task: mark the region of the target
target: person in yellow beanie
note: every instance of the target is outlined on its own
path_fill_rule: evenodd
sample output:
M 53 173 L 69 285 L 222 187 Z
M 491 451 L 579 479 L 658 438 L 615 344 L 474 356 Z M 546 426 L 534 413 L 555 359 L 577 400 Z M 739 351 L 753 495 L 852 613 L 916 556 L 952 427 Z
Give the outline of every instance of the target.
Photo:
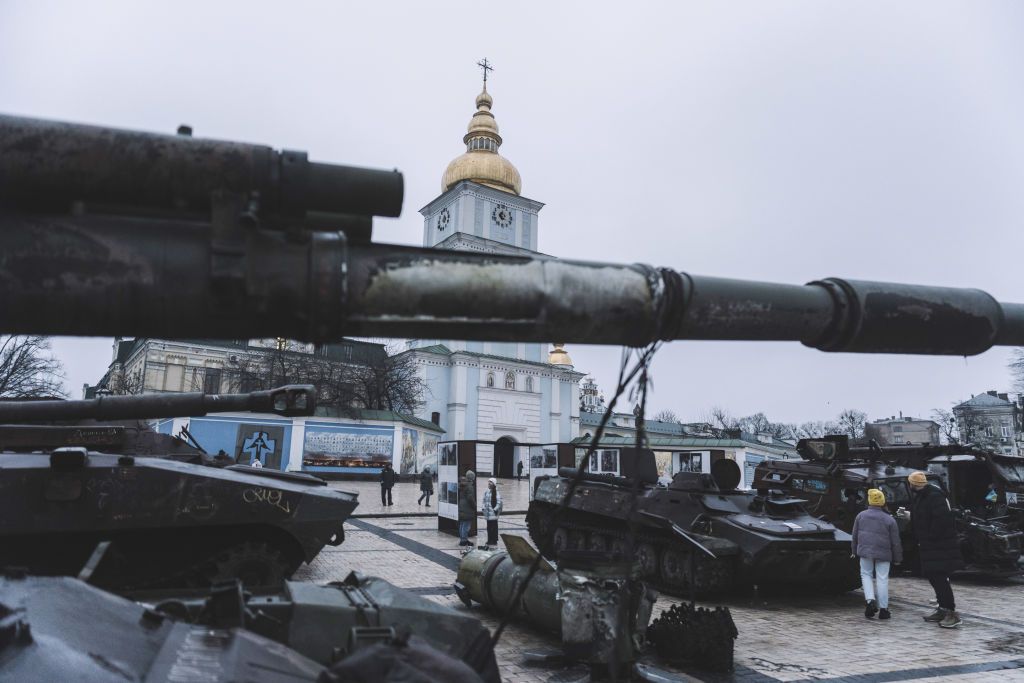
M 937 623 L 944 628 L 956 628 L 963 622 L 956 610 L 950 579 L 951 573 L 964 566 L 954 519 L 948 499 L 939 487 L 929 482 L 924 472 L 916 471 L 907 477 L 913 493 L 911 508 L 911 526 L 919 551 L 921 574 L 929 580 L 935 592 L 938 603 L 936 611 L 924 617 L 925 621 Z
M 889 609 L 888 580 L 891 565 L 902 561 L 902 547 L 896 521 L 885 509 L 886 500 L 883 491 L 876 489 L 868 489 L 868 508 L 859 513 L 855 519 L 852 531 L 852 546 L 854 554 L 859 558 L 862 585 L 866 601 L 865 616 L 870 619 L 877 613 L 880 620 L 888 620 L 891 616 Z

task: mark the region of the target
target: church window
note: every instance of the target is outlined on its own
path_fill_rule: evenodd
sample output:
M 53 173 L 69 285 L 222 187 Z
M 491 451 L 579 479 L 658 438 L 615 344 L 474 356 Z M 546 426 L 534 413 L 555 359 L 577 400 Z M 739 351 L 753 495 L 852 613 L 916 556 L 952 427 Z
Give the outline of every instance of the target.
M 529 392 L 533 392 L 533 378 L 530 376 L 528 376 L 525 381 L 525 391 Z
M 487 374 L 486 381 L 486 385 L 489 389 L 494 387 L 494 373 L 492 372 Z
M 505 374 L 505 388 L 513 390 L 515 389 L 515 375 L 512 371 Z

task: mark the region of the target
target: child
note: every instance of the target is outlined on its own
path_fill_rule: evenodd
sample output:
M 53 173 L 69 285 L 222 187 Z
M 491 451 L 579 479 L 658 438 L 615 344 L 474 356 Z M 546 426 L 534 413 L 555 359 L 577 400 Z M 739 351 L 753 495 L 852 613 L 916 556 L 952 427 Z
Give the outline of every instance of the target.
M 872 619 L 877 612 L 880 620 L 890 619 L 891 615 L 888 606 L 888 578 L 891 564 L 902 562 L 902 549 L 897 525 L 895 519 L 885 511 L 885 495 L 880 489 L 869 489 L 868 494 L 868 508 L 858 514 L 855 520 L 852 535 L 852 546 L 854 554 L 859 558 L 862 584 L 866 600 L 865 616 Z

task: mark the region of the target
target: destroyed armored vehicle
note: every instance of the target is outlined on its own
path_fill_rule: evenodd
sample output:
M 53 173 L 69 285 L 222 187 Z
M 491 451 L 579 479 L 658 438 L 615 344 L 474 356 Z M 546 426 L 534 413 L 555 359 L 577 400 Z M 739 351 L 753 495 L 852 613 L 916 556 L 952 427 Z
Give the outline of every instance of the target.
M 25 567 L 38 574 L 75 574 L 87 562 L 99 543 L 109 541 L 102 570 L 95 578 L 95 584 L 119 591 L 145 587 L 206 585 L 238 576 L 249 586 L 273 585 L 288 577 L 304 562 L 311 561 L 325 545 L 339 545 L 344 539 L 343 523 L 357 505 L 357 495 L 328 488 L 322 480 L 308 475 L 239 466 L 217 469 L 160 459 L 97 453 L 81 448 L 60 448 L 48 456 L 33 454 L 0 454 L 0 477 L 7 494 L 0 506 L 0 565 Z
M 645 449 L 618 449 L 621 476 L 585 473 L 563 515 L 555 515 L 577 471 L 563 467 L 557 477 L 538 477 L 527 517 L 530 535 L 545 557 L 556 560 L 562 549 L 590 549 L 626 552 L 631 541 L 645 580 L 673 594 L 710 594 L 756 586 L 762 589 L 793 587 L 811 591 L 846 592 L 858 584 L 848 534 L 806 513 L 801 500 L 781 496 L 761 495 L 737 489 L 741 473 L 735 461 L 723 459 L 713 464 L 711 473 L 678 472 L 668 487 L 659 487 L 653 451 Z M 633 514 L 631 500 L 634 489 L 638 492 Z M 592 458 L 608 456 L 608 450 L 592 454 Z
M 882 449 L 876 446 L 850 448 L 845 435 L 833 435 L 820 439 L 802 439 L 797 448 L 802 460 L 765 460 L 755 470 L 753 488 L 764 494 L 774 490 L 806 499 L 808 512 L 851 533 L 855 516 L 867 507 L 867 489 L 874 488 L 882 490 L 886 497 L 886 509 L 897 517 L 904 549 L 903 568 L 916 572 L 917 560 L 916 546 L 908 516 L 896 514 L 900 508 L 911 509 L 912 495 L 907 478 L 914 470 L 925 470 L 930 481 L 949 493 L 967 571 L 1001 575 L 1018 573 L 1024 533 L 1014 528 L 1009 517 L 986 505 L 984 499 L 991 479 L 983 476 L 984 467 L 981 461 L 970 457 L 971 469 L 961 468 L 963 456 L 924 457 L 930 447 L 899 447 Z M 906 448 L 906 457 L 902 458 L 897 452 Z M 920 461 L 910 459 L 913 450 Z
M 48 453 L 0 453 L 0 484 L 6 493 L 0 506 L 0 566 L 21 566 L 38 575 L 77 574 L 101 544 L 103 556 L 93 579 L 94 584 L 123 592 L 146 587 L 201 586 L 239 577 L 248 586 L 278 585 L 304 563 L 312 560 L 325 545 L 339 545 L 344 539 L 343 523 L 357 506 L 357 495 L 329 488 L 324 481 L 311 475 L 234 465 L 220 470 L 163 458 L 105 453 L 79 446 L 65 446 Z M 107 408 L 99 413 L 91 402 L 61 401 L 70 420 L 78 404 L 90 404 L 91 415 L 104 418 L 145 418 L 181 414 L 175 397 L 106 397 L 98 402 Z M 312 387 L 287 388 L 260 393 L 259 409 L 277 406 L 280 415 L 312 410 Z M 54 414 L 50 402 L 30 402 L 8 407 L 21 421 Z M 207 395 L 203 400 L 216 407 L 252 403 L 253 395 Z M 154 411 L 153 399 L 167 401 L 171 407 Z
M 166 598 L 153 606 L 131 601 L 69 577 L 35 577 L 9 571 L 0 581 L 0 680 L 33 683 L 70 680 L 93 683 L 211 681 L 303 681 L 324 683 L 349 680 L 349 674 L 368 665 L 386 671 L 382 659 L 404 659 L 404 672 L 444 673 L 444 680 L 495 683 L 500 680 L 488 630 L 475 618 L 451 610 L 374 578 L 351 576 L 342 584 L 327 586 L 286 583 L 283 591 L 253 599 L 235 581 L 189 599 Z M 396 680 L 384 674 L 374 680 Z
M 410 634 L 418 637 L 440 652 L 463 662 L 487 681 L 500 681 L 489 630 L 475 617 L 449 608 L 398 587 L 382 579 L 352 572 L 342 581 L 325 585 L 286 581 L 279 590 L 254 595 L 244 591 L 238 582 L 228 582 L 208 590 L 170 595 L 164 590 L 151 597 L 141 593 L 136 599 L 152 606 L 156 612 L 175 619 L 211 628 L 242 628 L 282 644 L 323 665 L 331 664 L 370 644 L 389 641 Z

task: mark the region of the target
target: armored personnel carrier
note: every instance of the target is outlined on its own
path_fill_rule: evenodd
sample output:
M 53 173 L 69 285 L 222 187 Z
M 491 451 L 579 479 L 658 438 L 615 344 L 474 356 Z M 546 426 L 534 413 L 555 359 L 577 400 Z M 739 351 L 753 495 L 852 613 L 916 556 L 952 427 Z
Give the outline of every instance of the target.
M 740 480 L 739 467 L 731 460 L 716 461 L 710 474 L 678 472 L 668 487 L 656 487 L 657 475 L 653 452 L 645 449 L 620 449 L 621 476 L 585 474 L 557 525 L 552 520 L 576 473 L 572 468 L 561 468 L 560 476 L 538 478 L 527 518 L 531 537 L 545 556 L 555 560 L 562 549 L 586 548 L 626 552 L 631 541 L 644 578 L 667 592 L 678 594 L 711 594 L 749 587 L 780 588 L 799 585 L 802 590 L 845 592 L 857 585 L 856 571 L 850 558 L 850 535 L 806 513 L 801 500 L 780 496 L 760 495 L 736 488 Z M 632 491 L 637 493 L 635 510 L 631 512 Z
M 119 591 L 166 586 L 201 586 L 238 577 L 248 586 L 278 585 L 305 561 L 311 561 L 325 545 L 339 545 L 344 539 L 343 523 L 357 506 L 357 494 L 330 489 L 323 480 L 309 475 L 234 465 L 219 470 L 162 458 L 103 452 L 80 446 L 64 446 L 47 453 L 0 452 L 0 487 L 5 492 L 0 507 L 0 566 L 19 566 L 39 574 L 77 574 L 90 560 L 98 546 L 104 549 L 102 561 L 96 556 L 93 583 Z M 17 420 L 82 419 L 136 419 L 204 414 L 209 411 L 251 409 L 287 415 L 311 413 L 316 405 L 312 387 L 300 386 L 242 395 L 204 395 L 109 397 L 87 401 L 8 403 L 0 406 L 0 419 Z M 65 443 L 75 443 L 73 426 L 70 432 L 58 432 Z M 60 430 L 52 425 L 38 429 Z
M 852 531 L 854 517 L 867 506 L 867 488 L 878 488 L 886 494 L 886 508 L 897 517 L 904 549 L 904 568 L 914 572 L 916 565 L 916 545 L 908 518 L 896 514 L 899 508 L 911 508 L 911 494 L 906 477 L 915 470 L 925 470 L 930 482 L 947 491 L 955 514 L 956 526 L 967 571 L 999 575 L 1019 573 L 1023 534 L 1013 526 L 1013 519 L 995 506 L 987 507 L 984 499 L 992 478 L 982 475 L 987 471 L 981 461 L 967 455 L 937 455 L 951 447 L 905 446 L 881 449 L 876 445 L 850 448 L 846 435 L 832 435 L 824 438 L 800 440 L 797 448 L 802 460 L 766 460 L 756 467 L 753 488 L 764 494 L 773 490 L 806 499 L 808 511 L 848 532 Z M 968 461 L 978 466 L 967 471 Z

